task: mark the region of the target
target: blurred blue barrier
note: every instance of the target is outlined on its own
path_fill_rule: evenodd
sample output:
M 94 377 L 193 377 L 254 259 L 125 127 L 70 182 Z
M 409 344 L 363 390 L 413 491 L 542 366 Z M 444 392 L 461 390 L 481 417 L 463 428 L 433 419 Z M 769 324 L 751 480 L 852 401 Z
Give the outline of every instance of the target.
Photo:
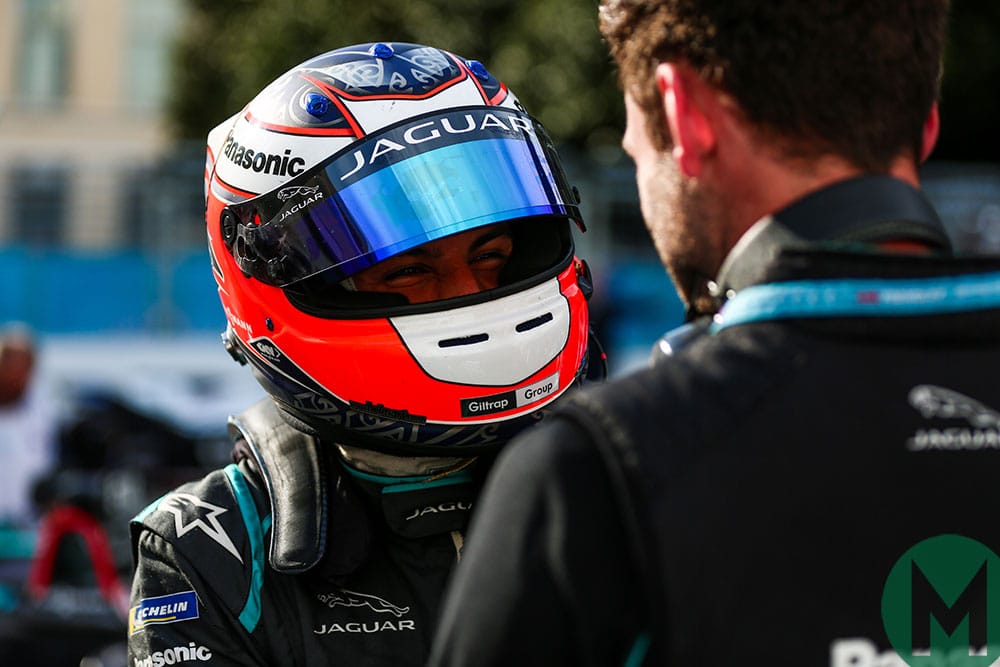
M 659 260 L 654 257 L 647 259 L 632 259 L 618 262 L 611 266 L 603 290 L 602 300 L 607 314 L 598 332 L 605 341 L 609 356 L 609 370 L 612 375 L 618 375 L 648 362 L 653 345 L 662 334 L 684 322 L 684 307 L 669 277 Z
M 180 332 L 221 331 L 225 324 L 206 250 L 193 249 L 177 253 L 170 258 L 156 257 L 134 250 L 92 252 L 80 249 L 71 250 L 20 246 L 0 247 L 0 321 L 19 321 L 41 333 L 80 333 L 106 331 L 129 332 Z

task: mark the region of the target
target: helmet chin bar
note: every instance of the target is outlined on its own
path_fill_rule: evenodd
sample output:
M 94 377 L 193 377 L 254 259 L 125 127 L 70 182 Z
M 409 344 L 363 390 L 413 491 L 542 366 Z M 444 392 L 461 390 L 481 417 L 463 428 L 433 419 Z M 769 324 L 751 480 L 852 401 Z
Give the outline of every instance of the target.
M 322 443 L 333 444 L 342 444 L 392 455 L 403 456 L 477 456 L 496 452 L 497 446 L 491 445 L 456 447 L 415 444 L 383 437 L 374 436 L 361 432 L 347 429 L 331 422 L 322 422 L 318 423 L 303 421 L 297 409 L 276 401 L 281 416 L 291 427 L 318 438 Z
M 523 430 L 523 425 L 513 429 L 509 433 L 499 434 L 493 441 L 453 445 L 440 445 L 408 442 L 388 437 L 383 437 L 344 427 L 331 421 L 311 419 L 299 409 L 274 399 L 282 418 L 292 427 L 316 438 L 327 445 L 342 444 L 397 456 L 426 456 L 469 457 L 494 455 L 511 439 Z M 558 400 L 526 416 L 535 422 L 540 421 L 558 404 Z M 577 385 L 584 380 L 583 376 L 587 371 L 587 364 L 583 363 L 573 384 Z
M 435 422 L 417 414 L 408 413 L 399 402 L 391 406 L 366 401 L 362 404 L 338 397 L 316 385 L 309 387 L 301 383 L 307 379 L 295 380 L 264 363 L 241 340 L 236 343 L 251 361 L 250 367 L 257 381 L 277 405 L 290 417 L 288 423 L 328 443 L 346 444 L 400 456 L 471 456 L 495 452 L 524 428 L 536 422 L 558 402 L 560 397 L 588 377 L 599 377 L 604 365 L 588 366 L 587 356 L 592 362 L 596 357 L 585 350 L 572 376 L 564 377 L 558 392 L 538 402 L 538 406 L 528 405 L 506 418 L 491 421 L 487 413 L 482 420 L 465 420 L 458 422 Z M 522 395 L 533 387 L 544 387 L 550 383 L 543 379 L 516 391 Z M 482 388 L 467 387 L 473 395 L 484 395 Z M 513 397 L 515 390 L 501 391 L 500 395 Z M 496 394 L 487 390 L 483 400 Z M 424 384 L 425 389 L 432 390 L 431 384 Z M 599 371 L 595 376 L 588 368 Z
M 441 311 L 389 318 L 403 344 L 426 374 L 438 381 L 468 385 L 512 386 L 537 373 L 559 354 L 568 342 L 571 319 L 569 303 L 562 293 L 558 279 L 553 278 L 504 297 L 468 306 Z

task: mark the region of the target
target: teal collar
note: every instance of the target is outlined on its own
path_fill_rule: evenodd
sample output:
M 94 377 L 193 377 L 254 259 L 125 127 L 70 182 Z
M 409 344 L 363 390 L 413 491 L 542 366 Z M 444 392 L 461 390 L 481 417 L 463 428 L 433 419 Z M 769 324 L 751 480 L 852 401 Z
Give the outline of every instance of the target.
M 375 474 L 362 471 L 341 460 L 341 465 L 352 477 L 380 487 L 382 494 L 401 493 L 423 490 L 436 487 L 469 483 L 473 481 L 468 466 L 449 472 L 438 473 L 430 475 L 402 476 L 401 477 Z
M 741 324 L 770 320 L 833 317 L 886 317 L 943 314 L 1000 308 L 1000 272 L 916 278 L 808 280 L 761 284 L 744 288 L 726 303 L 711 325 L 713 332 Z

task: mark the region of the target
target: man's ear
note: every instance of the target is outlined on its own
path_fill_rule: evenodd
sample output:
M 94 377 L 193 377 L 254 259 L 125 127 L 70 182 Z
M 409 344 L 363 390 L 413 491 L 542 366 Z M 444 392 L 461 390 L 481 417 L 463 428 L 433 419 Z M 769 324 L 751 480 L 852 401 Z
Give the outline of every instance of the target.
M 705 156 L 715 148 L 716 134 L 710 121 L 709 96 L 713 92 L 695 73 L 685 66 L 672 63 L 661 63 L 656 70 L 656 81 L 661 94 L 661 100 L 673 142 L 673 157 L 677 162 L 681 173 L 688 177 L 698 177 L 702 170 Z
M 924 124 L 922 138 L 920 159 L 920 163 L 924 162 L 928 159 L 936 144 L 939 135 L 940 127 L 940 122 L 939 111 L 937 101 L 932 106 Z

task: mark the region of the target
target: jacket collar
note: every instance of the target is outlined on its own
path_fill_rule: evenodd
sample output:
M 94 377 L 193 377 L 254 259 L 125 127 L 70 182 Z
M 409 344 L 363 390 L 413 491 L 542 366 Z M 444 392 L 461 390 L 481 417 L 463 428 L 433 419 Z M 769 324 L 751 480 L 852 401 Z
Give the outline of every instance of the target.
M 725 259 L 715 282 L 710 284 L 710 292 L 721 304 L 742 288 L 761 282 L 769 267 L 784 249 L 805 249 L 821 245 L 870 244 L 892 241 L 915 241 L 934 251 L 947 254 L 951 252 L 951 244 L 941 221 L 930 202 L 919 190 L 900 180 L 886 175 L 866 175 L 842 181 L 809 194 L 780 211 L 761 219 L 748 230 Z

